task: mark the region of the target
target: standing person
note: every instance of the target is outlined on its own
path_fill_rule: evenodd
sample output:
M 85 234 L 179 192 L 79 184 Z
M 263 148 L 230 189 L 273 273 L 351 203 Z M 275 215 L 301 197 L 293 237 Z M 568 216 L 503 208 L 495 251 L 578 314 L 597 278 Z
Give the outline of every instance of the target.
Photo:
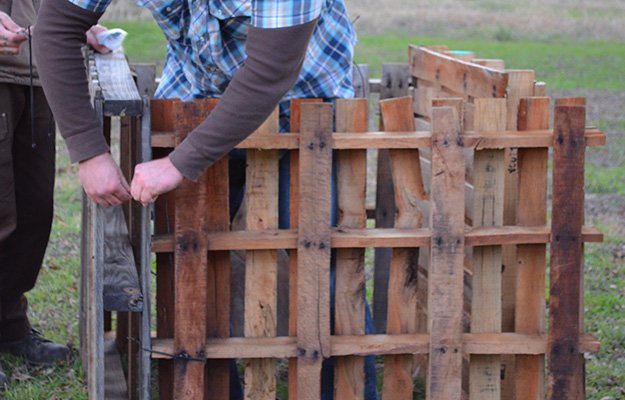
M 249 135 L 280 105 L 282 127 L 286 129 L 289 114 L 288 101 L 293 98 L 321 98 L 329 101 L 352 97 L 351 67 L 356 36 L 342 0 L 136 0 L 137 4 L 150 10 L 166 37 L 168 44 L 165 66 L 155 98 L 178 98 L 184 101 L 200 98 L 219 97 L 219 103 L 206 119 L 179 145 L 167 157 L 137 165 L 130 189 L 110 154 L 89 99 L 88 86 L 80 50 L 85 31 L 99 19 L 112 0 L 43 0 L 34 50 L 39 63 L 42 82 L 73 162 L 79 162 L 79 178 L 86 193 L 95 203 L 105 206 L 120 204 L 131 196 L 145 205 L 155 200 L 157 196 L 176 188 L 184 178 L 196 180 L 205 169 L 224 156 Z M 367 400 L 376 399 L 374 364 L 369 364 Z M 288 199 L 280 198 L 280 224 L 283 229 L 288 219 Z M 233 174 L 242 173 L 245 164 L 234 153 L 231 162 Z M 288 175 L 281 173 L 281 193 L 285 193 Z M 324 399 L 332 398 L 332 385 L 325 384 Z
M 28 27 L 34 25 L 40 0 L 0 0 L 0 353 L 9 353 L 23 357 L 27 362 L 35 364 L 47 364 L 67 358 L 69 351 L 67 346 L 53 343 L 45 339 L 31 327 L 27 315 L 28 303 L 24 294 L 34 287 L 48 242 L 53 215 L 53 195 L 55 164 L 55 122 L 41 87 L 36 68 L 31 69 L 31 61 L 28 49 Z M 6 383 L 7 379 L 0 366 L 0 387 Z

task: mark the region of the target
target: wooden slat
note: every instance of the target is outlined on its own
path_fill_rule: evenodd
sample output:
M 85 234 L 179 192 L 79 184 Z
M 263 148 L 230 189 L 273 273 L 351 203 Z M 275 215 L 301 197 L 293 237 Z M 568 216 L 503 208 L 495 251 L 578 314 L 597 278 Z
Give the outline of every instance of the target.
M 564 396 L 568 399 L 585 399 L 584 386 L 584 359 L 578 355 L 580 327 L 581 287 L 582 252 L 581 231 L 584 215 L 584 173 L 585 151 L 583 132 L 585 124 L 585 107 L 557 105 L 555 111 L 555 122 L 556 144 L 554 148 L 552 209 L 557 211 L 552 214 L 552 225 L 553 235 L 551 245 L 550 292 L 549 315 L 549 399 L 556 399 Z
M 337 149 L 419 149 L 431 147 L 431 133 L 426 131 L 399 132 L 335 133 L 332 139 L 332 148 Z M 502 129 L 494 132 L 476 132 L 472 130 L 467 130 L 461 135 L 465 147 L 479 149 L 497 149 L 509 147 L 525 148 L 548 147 L 553 147 L 553 132 L 549 130 L 540 130 L 524 132 L 512 131 Z M 251 137 L 240 143 L 236 148 L 255 149 L 285 149 L 294 150 L 299 147 L 299 136 L 289 133 L 282 134 L 270 134 L 261 136 Z M 163 131 L 153 132 L 152 139 L 152 147 L 159 148 L 174 148 L 173 134 Z M 591 147 L 603 146 L 606 142 L 605 133 L 590 127 L 586 132 L 586 146 Z
M 388 288 L 387 325 L 386 333 L 393 334 L 417 333 L 417 300 L 418 248 L 394 248 L 392 252 Z M 416 203 L 416 199 L 424 200 L 426 198 L 421 175 L 419 154 L 418 150 L 390 150 L 391 169 L 395 198 L 396 211 L 395 228 L 420 228 L 423 222 L 423 217 Z M 385 357 L 383 397 L 397 399 L 412 399 L 413 387 L 412 375 L 413 371 L 413 357 L 398 355 Z M 410 96 L 384 100 L 380 104 L 384 128 L 388 131 L 409 131 L 415 129 Z
M 449 107 L 435 107 L 433 111 L 433 136 L 431 187 L 431 219 L 433 240 L 430 249 L 430 269 L 428 273 L 428 323 L 431 340 L 428 370 L 427 391 L 428 399 L 443 399 L 460 398 L 462 390 L 462 346 L 461 342 L 463 299 L 464 221 L 464 161 L 462 144 L 458 139 L 460 128 L 459 116 L 456 109 Z
M 357 248 L 339 249 L 336 254 L 335 291 L 335 335 L 365 335 L 365 297 L 364 250 Z M 366 150 L 346 150 L 338 153 L 337 170 L 338 218 L 337 225 L 339 229 L 344 228 L 364 229 L 366 225 L 366 216 L 365 196 L 367 171 Z M 364 398 L 364 358 L 348 356 L 336 359 L 335 368 L 335 398 L 356 400 Z M 336 100 L 336 132 L 355 131 L 366 132 L 368 123 L 368 102 L 365 98 L 356 100 Z
M 135 261 L 130 242 L 125 217 L 121 206 L 114 206 L 103 209 L 103 215 L 105 219 L 104 228 L 104 249 L 103 298 L 104 309 L 110 311 L 140 311 L 143 306 L 143 298 L 140 287 Z
M 208 280 L 207 285 L 207 337 L 212 338 L 226 338 L 230 336 L 230 312 L 231 290 L 230 281 L 230 253 L 226 251 L 209 251 L 207 261 Z M 229 199 L 229 187 L 228 180 L 223 178 L 229 175 L 227 158 L 223 158 L 214 164 L 207 172 L 207 224 L 209 232 L 224 232 L 229 230 L 230 226 Z M 205 374 L 205 396 L 209 399 L 225 399 L 230 397 L 230 360 L 211 360 L 206 363 Z
M 174 343 L 175 354 L 185 353 L 193 357 L 201 357 L 206 344 L 207 298 L 207 266 L 206 221 L 207 175 L 203 174 L 196 183 L 184 180 L 175 191 L 175 224 L 174 279 L 175 295 L 174 310 L 175 314 Z M 191 399 L 204 399 L 204 364 L 177 358 L 174 362 L 174 400 Z M 179 144 L 204 118 L 204 110 L 199 102 L 175 103 L 176 127 L 176 139 Z
M 349 229 L 333 230 L 331 236 L 331 248 L 344 248 L 355 247 L 359 248 L 376 247 L 428 247 L 430 243 L 431 233 L 429 229 Z M 295 249 L 297 245 L 297 233 L 293 230 L 267 230 L 255 232 L 239 231 L 224 233 L 214 233 L 207 236 L 209 241 L 208 250 L 212 251 L 225 250 L 242 250 Z M 489 227 L 467 228 L 465 232 L 465 246 L 486 246 L 512 244 L 536 244 L 549 243 L 551 239 L 550 228 L 546 226 L 521 227 L 517 226 L 506 226 L 502 227 Z M 156 253 L 171 253 L 174 248 L 173 236 L 169 235 L 156 235 L 153 239 L 152 250 Z M 584 242 L 598 243 L 603 241 L 603 234 L 594 227 L 584 227 L 582 231 L 582 238 Z
M 375 218 L 376 228 L 389 228 L 393 226 L 395 211 L 394 194 L 388 149 L 378 149 L 376 185 Z M 373 315 L 376 331 L 380 333 L 386 331 L 386 316 L 388 293 L 389 270 L 391 257 L 391 249 L 377 248 L 374 255 L 374 281 L 373 304 Z M 410 79 L 408 64 L 383 64 L 380 92 L 380 100 L 408 96 Z M 380 129 L 384 130 L 382 117 L 380 123 Z
M 411 70 L 411 74 L 417 78 L 436 83 L 457 93 L 477 98 L 501 98 L 505 97 L 508 82 L 507 75 L 503 72 L 463 61 L 417 46 L 410 46 L 409 55 Z
M 516 257 L 517 270 L 515 296 L 515 331 L 524 334 L 543 334 L 545 330 L 544 322 L 545 316 L 545 303 L 546 245 L 542 244 L 518 245 Z M 518 206 L 516 220 L 518 225 L 527 226 L 547 223 L 547 183 L 548 149 L 539 148 L 537 149 L 519 149 L 518 156 L 519 179 Z M 515 372 L 514 377 L 517 396 L 532 400 L 544 399 L 544 372 L 545 360 L 542 356 L 517 356 L 515 362 Z M 543 129 L 549 127 L 550 109 L 550 100 L 546 97 L 521 98 L 518 119 L 519 130 Z
M 120 357 L 115 346 L 115 341 L 112 339 L 104 341 L 104 363 L 105 367 L 104 376 L 104 398 L 108 400 L 128 400 L 128 389 Z
M 430 351 L 430 334 L 409 334 L 391 335 L 379 334 L 377 335 L 347 335 L 331 337 L 331 356 L 359 355 L 426 354 Z M 292 358 L 297 356 L 298 350 L 297 339 L 294 335 L 289 337 L 243 338 L 208 339 L 204 353 L 207 359 L 246 358 Z M 464 333 L 460 337 L 462 349 L 458 351 L 467 354 L 508 354 L 543 355 L 547 352 L 547 344 L 548 338 L 546 334 L 536 335 L 509 333 L 490 334 Z M 170 358 L 173 350 L 173 339 L 153 339 L 153 358 L 160 360 Z M 591 335 L 580 336 L 579 349 L 580 354 L 598 352 L 600 348 L 598 340 Z
M 473 248 L 473 270 L 471 312 L 471 333 L 492 333 L 501 332 L 501 303 L 502 299 L 501 282 L 502 250 L 501 245 Z M 474 174 L 473 227 L 503 225 L 505 164 L 504 163 L 504 150 L 476 150 L 474 157 Z M 501 395 L 500 374 L 500 356 L 475 355 L 471 357 L 470 374 L 470 398 L 499 400 Z M 474 121 L 475 129 L 481 131 L 493 131 L 500 130 L 506 126 L 506 99 L 475 99 L 475 114 Z
M 103 97 L 103 115 L 108 116 L 140 116 L 143 112 L 143 103 L 141 97 L 138 92 L 125 56 L 123 52 L 119 51 L 109 53 L 105 54 L 95 53 L 94 58 L 98 82 L 101 93 Z
M 516 245 L 506 245 L 502 249 L 502 332 L 514 332 L 515 310 L 515 294 L 517 270 L 516 257 Z M 507 70 L 508 77 L 507 104 L 507 130 L 518 130 L 518 123 L 519 103 L 521 98 L 532 96 L 534 88 L 535 74 L 533 70 Z M 506 148 L 505 153 L 505 163 L 507 167 L 505 173 L 503 224 L 513 226 L 516 222 L 516 215 L 519 186 L 518 163 L 518 148 Z M 502 395 L 501 400 L 514 400 L 515 382 L 513 378 L 515 374 L 515 362 L 513 357 L 506 356 L 502 358 L 502 367 L 503 371 L 501 387 Z M 542 129 L 549 129 L 549 125 L 541 126 Z
M 277 324 L 277 270 L 278 266 L 276 250 L 254 250 L 246 252 L 245 283 L 245 314 L 244 333 L 246 337 L 267 337 L 276 336 Z M 278 228 L 278 152 L 274 150 L 248 150 L 246 162 L 246 205 L 245 224 L 248 231 Z M 262 400 L 275 400 L 276 382 L 276 366 L 274 360 L 260 359 L 250 359 L 245 362 L 244 390 L 246 398 Z M 278 131 L 278 109 L 251 135 L 257 137 Z
M 298 310 L 297 333 L 298 342 L 297 393 L 297 400 L 316 400 L 320 398 L 321 374 L 322 359 L 330 356 L 330 303 L 329 290 L 331 196 L 331 173 L 332 167 L 331 156 L 332 104 L 302 104 L 302 110 L 299 183 L 300 181 L 299 214 L 297 305 Z
M 354 97 L 368 99 L 370 95 L 369 74 L 369 66 L 366 64 L 361 64 L 355 65 L 355 63 L 352 67 L 352 80 L 355 94 Z
M 297 273 L 298 269 L 297 238 L 294 245 L 289 252 L 289 318 L 288 333 L 292 336 L 296 336 L 298 327 L 298 310 Z M 290 183 L 289 206 L 289 225 L 291 229 L 298 230 L 299 210 L 299 190 L 300 186 L 299 167 L 299 151 L 292 151 L 289 153 L 290 159 Z M 290 122 L 291 132 L 300 133 L 301 111 L 301 107 L 303 103 L 318 103 L 323 101 L 320 99 L 292 99 L 290 105 L 291 115 Z M 288 384 L 289 399 L 297 400 L 297 368 L 298 362 L 296 356 L 289 359 Z

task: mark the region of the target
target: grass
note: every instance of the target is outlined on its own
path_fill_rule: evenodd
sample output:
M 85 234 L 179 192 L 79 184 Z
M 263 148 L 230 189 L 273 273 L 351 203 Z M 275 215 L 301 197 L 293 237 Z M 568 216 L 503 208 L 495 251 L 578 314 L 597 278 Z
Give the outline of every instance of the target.
M 27 368 L 14 358 L 2 358 L 1 362 L 12 381 L 4 395 L 5 399 L 86 399 L 84 375 L 79 364 L 77 335 L 80 214 L 79 190 L 74 166 L 70 166 L 64 147 L 59 140 L 55 220 L 51 241 L 38 285 L 29 295 L 32 306 L 32 321 L 49 337 L 60 342 L 67 342 L 74 349 L 70 362 L 49 368 Z M 356 52 L 356 62 L 370 64 L 372 78 L 379 76 L 381 63 L 406 62 L 407 44 L 447 44 L 451 48 L 473 50 L 480 58 L 503 58 L 508 68 L 536 70 L 537 78 L 547 82 L 549 88 L 559 90 L 576 89 L 621 91 L 625 89 L 625 54 L 622 43 L 601 41 L 572 41 L 550 42 L 516 40 L 512 32 L 500 27 L 495 39 L 450 39 L 421 36 L 405 37 L 385 35 L 361 37 Z M 586 246 L 586 330 L 597 335 L 602 343 L 601 352 L 587 356 L 587 398 L 596 400 L 625 398 L 625 304 L 625 246 L 619 254 L 625 238 L 610 226 L 599 227 L 606 233 L 606 243 Z M 625 195 L 624 139 L 616 135 L 609 147 L 589 150 L 590 161 L 586 173 L 587 193 Z M 165 55 L 164 39 L 157 27 L 151 22 L 107 23 L 108 27 L 120 27 L 130 32 L 124 46 L 132 62 L 162 62 Z M 598 126 L 611 132 L 625 132 L 625 117 L 597 121 Z M 484 1 L 483 7 L 492 7 L 495 2 Z

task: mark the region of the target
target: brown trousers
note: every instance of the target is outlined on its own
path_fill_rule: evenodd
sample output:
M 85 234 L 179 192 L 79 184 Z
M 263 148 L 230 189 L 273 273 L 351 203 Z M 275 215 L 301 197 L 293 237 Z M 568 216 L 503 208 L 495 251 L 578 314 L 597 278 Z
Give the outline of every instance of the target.
M 30 325 L 26 314 L 27 302 L 24 294 L 34 287 L 48 243 L 53 215 L 53 196 L 55 165 L 55 129 L 53 117 L 41 88 L 37 87 L 34 91 L 35 124 L 34 137 L 31 128 L 30 97 L 28 86 L 0 83 L 0 342 L 18 340 L 30 330 Z

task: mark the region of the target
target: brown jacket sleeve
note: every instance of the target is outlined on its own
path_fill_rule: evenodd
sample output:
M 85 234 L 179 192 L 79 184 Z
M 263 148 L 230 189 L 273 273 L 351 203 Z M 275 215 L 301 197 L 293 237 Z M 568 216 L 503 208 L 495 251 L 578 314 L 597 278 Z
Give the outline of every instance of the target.
M 308 23 L 292 27 L 269 29 L 250 27 L 246 44 L 247 59 L 242 67 L 237 71 L 218 104 L 205 121 L 192 132 L 169 156 L 172 162 L 185 177 L 194 180 L 208 167 L 225 155 L 260 126 L 275 108 L 280 100 L 296 82 L 303 63 L 309 41 L 317 21 L 315 20 Z
M 85 32 L 92 26 L 96 24 L 101 15 L 83 9 L 65 0 L 48 0 L 42 2 L 33 38 L 33 50 L 43 88 L 58 125 L 67 145 L 72 162 L 79 162 L 107 152 L 109 148 L 102 134 L 102 130 L 91 104 L 85 65 L 83 59 L 81 48 L 85 43 Z

